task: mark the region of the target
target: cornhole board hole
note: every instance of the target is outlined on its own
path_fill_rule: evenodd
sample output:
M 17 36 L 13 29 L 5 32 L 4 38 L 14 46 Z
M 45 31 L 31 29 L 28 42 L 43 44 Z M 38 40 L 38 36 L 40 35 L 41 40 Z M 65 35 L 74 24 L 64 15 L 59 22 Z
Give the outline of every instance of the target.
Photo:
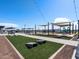
M 46 41 L 41 39 L 37 39 L 36 41 L 39 45 L 40 44 L 46 43 Z
M 37 43 L 35 42 L 28 42 L 30 43 L 26 43 L 25 46 L 30 49 L 31 48 L 38 46 L 37 45 Z

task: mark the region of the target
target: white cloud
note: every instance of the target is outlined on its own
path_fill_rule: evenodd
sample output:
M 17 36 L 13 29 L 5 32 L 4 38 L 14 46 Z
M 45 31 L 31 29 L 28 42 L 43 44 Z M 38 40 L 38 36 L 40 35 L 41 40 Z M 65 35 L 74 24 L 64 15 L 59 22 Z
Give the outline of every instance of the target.
M 17 24 L 9 23 L 0 23 L 0 26 L 11 27 L 18 27 L 18 25 Z

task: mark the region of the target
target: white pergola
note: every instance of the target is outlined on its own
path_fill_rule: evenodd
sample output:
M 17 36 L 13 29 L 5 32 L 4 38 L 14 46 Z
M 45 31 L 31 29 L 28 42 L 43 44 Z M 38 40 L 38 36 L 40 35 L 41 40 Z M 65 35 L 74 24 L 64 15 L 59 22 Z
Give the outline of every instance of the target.
M 74 29 L 74 24 L 71 23 L 73 22 L 59 22 L 57 23 L 51 23 L 52 25 L 52 30 L 54 30 L 54 26 L 59 26 L 60 28 L 60 33 L 61 31 L 61 27 L 68 27 L 69 29 L 69 33 L 73 32 L 71 30 L 71 26 L 73 31 Z

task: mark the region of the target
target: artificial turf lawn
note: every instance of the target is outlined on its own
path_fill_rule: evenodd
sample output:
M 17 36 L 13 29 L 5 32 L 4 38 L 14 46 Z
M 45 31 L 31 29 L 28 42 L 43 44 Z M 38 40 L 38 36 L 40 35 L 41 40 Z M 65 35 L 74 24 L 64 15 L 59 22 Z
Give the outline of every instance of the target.
M 54 53 L 62 46 L 62 44 L 51 42 L 46 42 L 45 44 L 39 45 L 38 46 L 31 49 L 28 49 L 25 45 L 25 43 L 33 41 L 37 40 L 36 39 L 22 36 L 7 36 L 7 37 L 13 44 L 17 49 L 24 57 L 26 59 L 47 59 Z

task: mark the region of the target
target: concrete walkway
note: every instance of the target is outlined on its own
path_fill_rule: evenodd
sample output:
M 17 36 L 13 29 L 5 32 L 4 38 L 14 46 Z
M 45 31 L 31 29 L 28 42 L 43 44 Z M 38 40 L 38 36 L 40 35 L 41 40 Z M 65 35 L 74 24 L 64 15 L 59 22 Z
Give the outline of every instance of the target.
M 4 36 L 0 36 L 0 59 L 21 59 L 12 47 L 9 43 Z
M 72 46 L 66 45 L 58 54 L 57 52 L 57 56 L 56 54 L 54 58 L 51 59 L 71 59 L 73 54 L 74 48 L 74 46 Z
M 52 38 L 39 36 L 30 35 L 24 34 L 20 33 L 22 34 L 18 33 L 15 35 L 20 35 L 24 36 L 29 37 L 40 39 L 41 39 L 53 42 L 64 44 L 73 46 L 77 46 L 78 45 L 78 41 L 67 40 L 63 39 Z

